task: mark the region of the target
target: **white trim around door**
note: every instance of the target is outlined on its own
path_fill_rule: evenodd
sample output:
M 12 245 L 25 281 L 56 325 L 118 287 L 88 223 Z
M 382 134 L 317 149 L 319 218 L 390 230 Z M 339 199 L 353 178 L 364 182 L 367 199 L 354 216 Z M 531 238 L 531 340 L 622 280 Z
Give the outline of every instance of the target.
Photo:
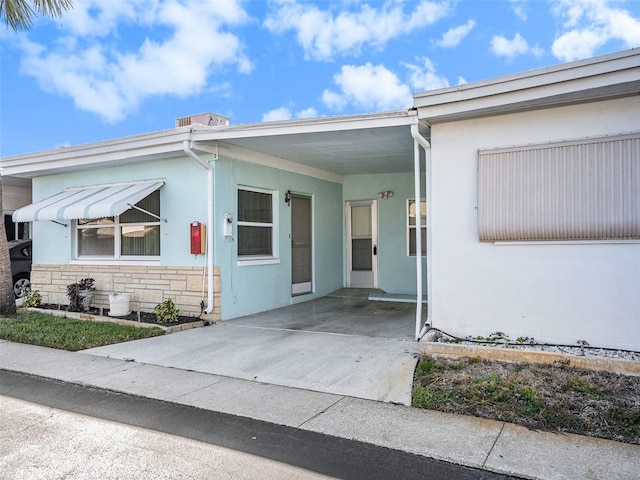
M 347 288 L 378 288 L 378 231 L 377 200 L 363 200 L 346 202 L 346 230 L 347 264 Z

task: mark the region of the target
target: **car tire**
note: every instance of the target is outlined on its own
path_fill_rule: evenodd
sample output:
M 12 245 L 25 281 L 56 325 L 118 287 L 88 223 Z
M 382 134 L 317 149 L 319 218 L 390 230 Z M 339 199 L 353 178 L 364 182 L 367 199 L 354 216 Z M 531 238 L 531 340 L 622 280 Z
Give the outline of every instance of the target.
M 13 286 L 15 298 L 20 298 L 24 296 L 27 292 L 31 291 L 31 287 L 30 278 L 28 274 L 19 274 L 14 277 L 13 282 Z

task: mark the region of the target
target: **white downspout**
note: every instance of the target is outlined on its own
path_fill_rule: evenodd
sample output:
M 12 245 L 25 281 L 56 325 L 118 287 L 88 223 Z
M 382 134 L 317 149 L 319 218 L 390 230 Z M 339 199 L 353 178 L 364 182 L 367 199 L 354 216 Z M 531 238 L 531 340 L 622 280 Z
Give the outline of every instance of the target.
M 213 190 L 214 186 L 214 171 L 211 165 L 203 160 L 191 149 L 191 140 L 183 140 L 183 151 L 195 160 L 203 167 L 207 170 L 207 213 L 206 236 L 207 245 L 206 250 L 207 274 L 207 306 L 204 312 L 210 314 L 214 307 L 214 194 Z
M 416 285 L 417 291 L 415 325 L 415 339 L 419 340 L 426 332 L 429 321 L 429 308 L 427 311 L 427 320 L 423 327 L 422 320 L 423 279 L 422 270 L 422 258 L 421 221 L 420 166 L 420 146 L 425 150 L 426 163 L 425 168 L 425 197 L 427 201 L 427 209 L 429 208 L 430 192 L 429 184 L 430 178 L 430 144 L 419 132 L 417 115 L 415 121 L 411 126 L 411 133 L 414 140 L 414 190 L 416 213 L 416 227 L 415 232 L 416 254 Z M 428 281 L 427 289 L 430 290 L 430 282 Z

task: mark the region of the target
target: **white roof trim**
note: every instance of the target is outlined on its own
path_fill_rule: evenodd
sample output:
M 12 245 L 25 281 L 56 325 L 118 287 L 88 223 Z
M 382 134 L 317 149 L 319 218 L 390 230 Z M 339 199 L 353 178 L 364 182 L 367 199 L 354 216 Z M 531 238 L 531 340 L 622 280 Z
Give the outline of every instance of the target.
M 141 162 L 150 159 L 159 159 L 183 156 L 183 141 L 188 140 L 193 142 L 218 141 L 247 138 L 294 135 L 310 133 L 336 132 L 410 125 L 417 114 L 412 110 L 396 110 L 369 114 L 290 120 L 228 126 L 211 127 L 195 125 L 87 144 L 7 157 L 0 159 L 0 175 L 13 175 L 27 178 L 48 174 Z
M 223 127 L 210 127 L 197 125 L 193 127 L 194 141 L 215 140 L 228 140 L 240 138 L 251 138 L 269 136 L 280 136 L 310 133 L 322 133 L 399 126 L 410 126 L 415 120 L 416 112 L 412 110 L 395 110 L 371 114 L 334 117 L 323 117 L 247 124 L 235 125 Z
M 45 220 L 58 221 L 110 217 L 119 215 L 164 185 L 164 179 L 142 181 L 68 188 L 61 192 L 48 198 L 21 208 L 13 212 L 13 222 L 21 222 L 40 221 Z
M 453 87 L 414 94 L 414 104 L 418 109 L 420 119 L 426 120 L 430 124 L 434 123 L 515 111 L 626 96 L 636 94 L 640 91 L 640 49 L 632 49 L 621 52 L 565 64 Z

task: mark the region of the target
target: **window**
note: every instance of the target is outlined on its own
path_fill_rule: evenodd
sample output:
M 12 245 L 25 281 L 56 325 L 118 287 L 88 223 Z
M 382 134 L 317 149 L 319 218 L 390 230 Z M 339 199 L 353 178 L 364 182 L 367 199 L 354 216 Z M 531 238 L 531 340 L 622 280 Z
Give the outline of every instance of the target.
M 274 193 L 270 191 L 257 189 L 238 188 L 238 257 L 242 260 L 272 258 L 276 256 L 275 250 Z
M 160 220 L 154 216 L 160 216 L 160 192 L 157 190 L 136 204 L 139 209 L 133 208 L 126 211 L 119 216 L 94 219 L 78 220 L 76 225 L 77 237 L 77 258 L 101 258 L 134 259 L 156 257 L 160 256 Z
M 478 162 L 478 232 L 480 241 L 571 241 L 626 240 L 640 239 L 640 134 L 620 136 L 515 148 L 480 151 Z
M 11 214 L 5 214 L 4 216 L 6 236 L 8 241 L 15 240 L 26 239 L 30 238 L 30 223 L 26 222 L 19 222 L 17 223 L 13 222 Z
M 416 202 L 414 198 L 407 201 L 407 232 L 408 256 L 416 256 Z M 426 201 L 422 200 L 420 201 L 421 235 L 421 248 L 422 256 L 426 256 L 427 247 L 426 230 Z

